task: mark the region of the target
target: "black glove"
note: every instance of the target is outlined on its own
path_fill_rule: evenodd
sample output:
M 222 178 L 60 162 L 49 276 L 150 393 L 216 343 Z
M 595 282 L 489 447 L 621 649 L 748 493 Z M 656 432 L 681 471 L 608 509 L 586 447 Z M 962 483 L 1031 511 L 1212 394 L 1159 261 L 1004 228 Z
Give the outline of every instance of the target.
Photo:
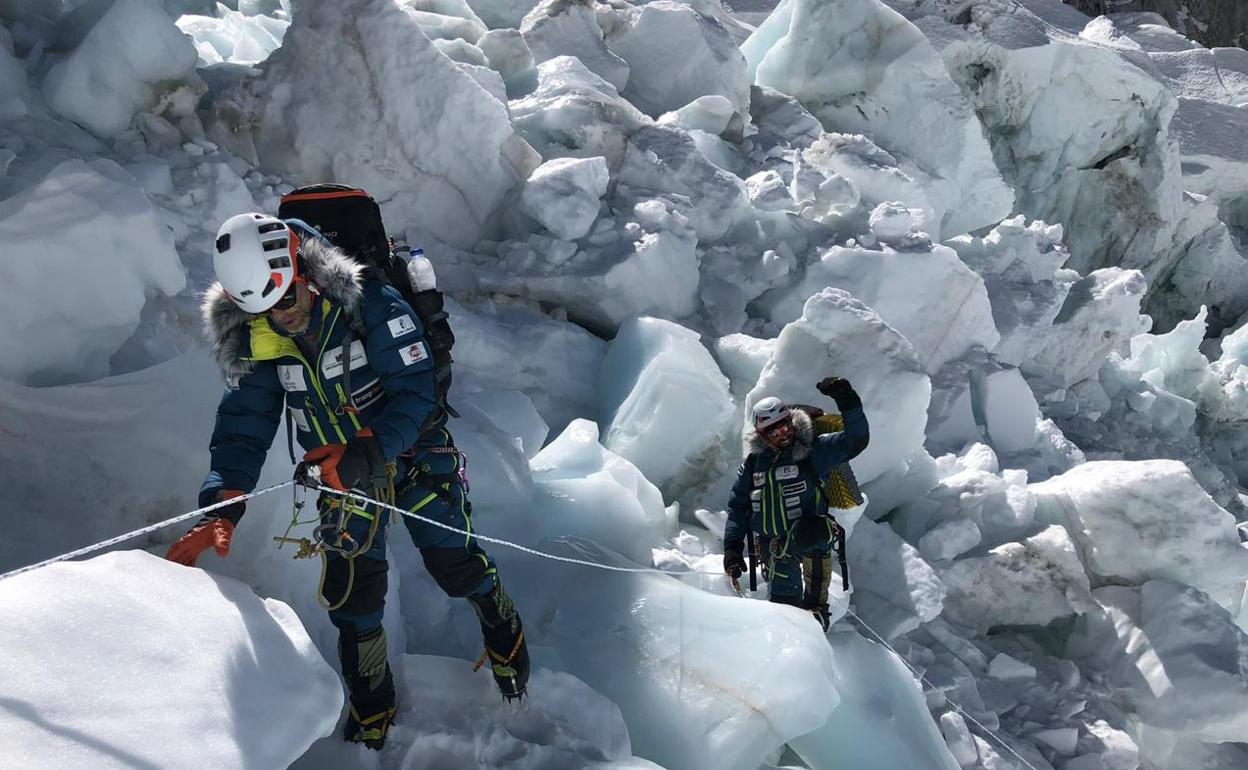
M 746 562 L 740 552 L 732 549 L 726 549 L 724 555 L 724 572 L 734 579 L 739 578 L 747 568 Z
M 357 434 L 347 445 L 337 463 L 336 468 L 339 480 L 346 489 L 371 489 L 381 485 L 376 481 L 385 476 L 387 463 L 375 436 Z
M 848 410 L 862 407 L 862 402 L 850 383 L 846 379 L 838 377 L 828 377 L 820 381 L 816 386 L 820 393 L 833 399 L 837 404 L 839 411 L 843 413 Z

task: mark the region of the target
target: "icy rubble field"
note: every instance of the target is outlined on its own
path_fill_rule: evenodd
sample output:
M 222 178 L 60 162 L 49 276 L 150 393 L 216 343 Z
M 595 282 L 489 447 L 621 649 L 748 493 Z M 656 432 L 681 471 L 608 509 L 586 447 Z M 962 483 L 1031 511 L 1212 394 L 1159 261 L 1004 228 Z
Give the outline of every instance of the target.
M 471 458 L 475 520 L 481 531 L 563 556 L 678 573 L 622 576 L 490 546 L 523 612 L 536 667 L 527 704 L 509 709 L 472 665 L 479 639 L 471 610 L 437 590 L 407 539 L 394 537 L 387 627 L 403 705 L 387 749 L 375 755 L 336 738 L 343 697 L 331 669 L 336 635 L 313 597 L 317 567 L 272 550 L 290 515 L 285 493 L 252 502 L 226 561 L 207 555 L 196 572 L 155 559 L 180 532 L 168 530 L 114 553 L 0 581 L 0 752 L 21 767 L 566 768 L 988 770 L 1227 770 L 1248 768 L 1248 315 L 1248 52 L 1196 46 L 1147 13 L 1088 18 L 1055 0 L 784 0 L 770 13 L 733 14 L 714 0 L 342 0 L 115 0 L 0 3 L 0 282 L 10 289 L 0 350 L 0 486 L 7 490 L 0 570 L 10 569 L 187 511 L 202 477 L 220 381 L 198 335 L 197 295 L 211 280 L 210 244 L 218 222 L 241 210 L 271 209 L 291 186 L 330 179 L 363 185 L 381 201 L 389 228 L 434 259 L 457 333 L 454 435 Z M 869 502 L 846 513 L 852 589 L 832 588 L 833 629 L 825 637 L 804 612 L 735 596 L 720 573 L 725 496 L 740 460 L 745 414 L 765 394 L 829 407 L 813 384 L 831 373 L 852 379 L 871 419 L 872 444 L 853 464 Z M 288 479 L 290 463 L 276 447 L 261 484 Z

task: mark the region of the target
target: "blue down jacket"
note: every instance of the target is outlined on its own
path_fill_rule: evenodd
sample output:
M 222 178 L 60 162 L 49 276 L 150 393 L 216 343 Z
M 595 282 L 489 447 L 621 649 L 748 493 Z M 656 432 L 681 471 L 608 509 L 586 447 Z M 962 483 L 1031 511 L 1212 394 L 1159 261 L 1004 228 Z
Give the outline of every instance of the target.
M 314 333 L 314 344 L 299 344 L 263 316 L 250 315 L 235 306 L 218 282 L 209 289 L 202 304 L 205 330 L 229 386 L 219 405 L 211 443 L 211 470 L 202 491 L 218 488 L 253 491 L 286 408 L 299 445 L 305 450 L 328 444 L 345 444 L 365 425 L 372 429 L 388 462 L 421 440 L 427 446 L 450 444 L 449 433 L 441 429 L 422 439 L 420 430 L 437 406 L 432 360 L 420 320 L 394 287 L 365 276 L 363 267 L 313 233 L 305 233 L 301 243 L 303 277 L 318 288 L 309 329 Z M 342 409 L 347 402 L 343 379 L 343 346 L 350 332 L 350 384 L 358 413 Z M 454 454 L 427 455 L 426 472 L 453 473 L 456 461 Z

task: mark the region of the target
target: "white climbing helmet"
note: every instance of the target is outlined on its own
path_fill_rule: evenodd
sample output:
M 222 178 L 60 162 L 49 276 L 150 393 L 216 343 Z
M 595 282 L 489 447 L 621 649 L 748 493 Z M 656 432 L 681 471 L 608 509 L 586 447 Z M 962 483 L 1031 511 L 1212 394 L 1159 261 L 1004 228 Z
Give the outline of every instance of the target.
M 213 265 L 218 279 L 229 296 L 241 309 L 249 313 L 258 314 L 268 310 L 284 296 L 296 277 L 296 253 L 299 239 L 283 221 L 261 213 L 248 213 L 230 217 L 219 229 L 215 243 Z
M 791 410 L 777 397 L 772 396 L 764 398 L 755 404 L 752 411 L 754 427 L 761 430 L 792 417 Z

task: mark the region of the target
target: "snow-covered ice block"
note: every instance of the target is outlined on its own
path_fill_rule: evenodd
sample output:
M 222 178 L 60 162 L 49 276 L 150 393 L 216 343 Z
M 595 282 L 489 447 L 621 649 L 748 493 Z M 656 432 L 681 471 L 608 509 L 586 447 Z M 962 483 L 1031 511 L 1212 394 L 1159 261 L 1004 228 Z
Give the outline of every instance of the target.
M 918 550 L 902 540 L 886 525 L 865 519 L 858 521 L 848 539 L 847 552 L 849 563 L 852 567 L 851 584 L 857 601 L 859 591 L 868 592 L 914 617 L 919 623 L 929 621 L 940 615 L 948 591 L 938 574 L 921 556 Z
M 978 753 L 966 723 L 961 715 L 953 711 L 948 711 L 940 716 L 940 728 L 950 753 L 961 768 L 971 768 L 978 760 Z
M 0 711 L 0 730 L 6 763 L 31 770 L 73 767 L 110 768 L 288 766 L 316 739 L 332 732 L 344 700 L 338 677 L 314 646 L 291 608 L 275 600 L 262 600 L 245 584 L 201 570 L 185 568 L 141 551 L 109 553 L 84 562 L 53 565 L 0 583 L 0 604 L 6 621 L 0 631 L 5 708 Z
M 8 31 L 0 29 L 0 120 L 14 120 L 27 116 L 29 109 L 26 103 L 30 95 L 27 74 L 23 63 L 14 54 L 12 39 Z
M 754 386 L 775 349 L 776 339 L 763 339 L 739 333 L 718 338 L 714 345 L 715 355 L 721 369 L 729 378 L 734 393 L 742 395 Z
M 290 21 L 267 15 L 249 15 L 224 8 L 217 17 L 190 15 L 184 15 L 176 20 L 177 27 L 193 39 L 197 52 L 200 66 L 209 66 L 225 62 L 244 65 L 254 65 L 264 60 L 279 47 Z
M 279 49 L 267 60 L 263 76 L 218 96 L 214 135 L 239 154 L 295 180 L 344 180 L 366 189 L 377 199 L 392 229 L 401 224 L 454 246 L 467 247 L 487 236 L 504 196 L 539 163 L 535 153 L 514 133 L 506 106 L 433 45 L 412 16 L 392 0 L 351 0 L 331 5 L 311 4 L 296 13 Z M 236 124 L 239 115 L 257 115 L 256 128 Z M 361 87 L 339 90 L 329 85 L 349 81 Z
M 1143 723 L 1183 732 L 1204 742 L 1243 741 L 1248 734 L 1248 637 L 1227 612 L 1206 594 L 1190 586 L 1168 580 L 1150 580 L 1138 588 L 1110 586 L 1093 591 L 1101 610 L 1087 614 L 1071 639 L 1072 652 L 1087 665 L 1105 670 L 1119 697 L 1131 704 Z
M 699 294 L 704 312 L 715 331 L 726 333 L 743 328 L 749 320 L 747 309 L 750 303 L 770 289 L 785 284 L 797 267 L 797 259 L 787 242 L 778 243 L 775 249 L 765 249 L 747 240 L 735 241 L 729 239 L 704 249 L 700 266 L 702 277 Z
M 964 355 L 976 346 L 991 349 L 1000 340 L 992 319 L 992 309 L 982 279 L 962 263 L 951 249 L 939 245 L 914 251 L 876 250 L 835 246 L 822 253 L 818 261 L 807 266 L 805 277 L 776 304 L 771 313 L 772 323 L 783 324 L 797 318 L 807 298 L 825 287 L 843 289 L 869 307 L 913 344 L 920 361 L 929 373 L 934 373 L 947 363 Z
M 718 135 L 727 129 L 733 116 L 736 112 L 736 106 L 724 95 L 712 94 L 697 98 L 677 110 L 665 113 L 658 118 L 659 125 L 672 125 L 690 131 L 696 130 Z
M 449 41 L 458 40 L 474 45 L 487 30 L 486 26 L 467 4 L 440 0 L 413 0 L 402 5 L 404 9 L 410 17 L 417 21 L 425 35 L 435 42 L 439 40 Z
M 919 551 L 926 559 L 938 561 L 952 559 L 979 545 L 983 536 L 975 522 L 969 519 L 959 518 L 943 522 L 927 532 L 919 539 Z
M 1151 324 L 1147 316 L 1140 315 L 1140 306 L 1148 287 L 1140 271 L 1111 267 L 1094 271 L 1071 286 L 1050 331 L 1034 340 L 1027 356 L 1022 359 L 1021 367 L 1026 373 L 1055 383 L 1057 387 L 1065 388 L 1095 376 L 1109 353 L 1126 347 L 1129 339 L 1148 330 Z
M 841 376 L 849 380 L 861 396 L 871 428 L 870 446 L 851 463 L 859 483 L 867 483 L 893 468 L 922 447 L 931 384 L 910 343 L 874 311 L 846 292 L 838 289 L 824 289 L 805 302 L 801 317 L 784 327 L 777 340 L 775 349 L 746 400 L 747 408 L 766 396 L 777 396 L 789 402 L 832 406 L 814 387 L 824 376 Z
M 868 134 L 888 150 L 910 157 L 931 176 L 944 180 L 937 187 L 937 197 L 948 202 L 943 221 L 932 222 L 933 236 L 957 234 L 997 222 L 1012 212 L 1014 196 L 996 168 L 992 152 L 974 108 L 948 74 L 938 52 L 919 29 L 879 0 L 784 0 L 743 45 L 753 83 L 771 87 L 799 99 L 822 123 L 826 130 Z M 894 116 L 917 109 L 922 120 L 899 120 Z
M 525 243 L 507 242 L 499 249 L 501 260 L 478 271 L 479 286 L 503 293 L 518 293 L 530 299 L 561 306 L 578 321 L 609 337 L 620 323 L 634 316 L 647 315 L 672 319 L 689 317 L 695 311 L 699 278 L 695 236 L 684 217 L 659 200 L 646 199 L 633 207 L 633 216 L 647 223 L 648 227 L 633 221 L 613 232 L 604 244 L 579 247 L 574 243 L 532 236 Z
M 985 555 L 959 559 L 940 572 L 941 579 L 949 590 L 945 600 L 945 616 L 952 621 L 984 632 L 997 625 L 1039 626 L 1086 611 L 1091 605 L 1089 583 L 1070 537 L 1062 527 L 1054 525 L 1033 536 L 1021 541 L 998 546 Z
M 786 742 L 822 727 L 837 704 L 837 663 L 818 623 L 805 610 L 730 596 L 716 596 L 665 576 L 612 574 L 576 567 L 561 567 L 548 580 L 565 588 L 552 628 L 554 647 L 564 668 L 619 705 L 629 729 L 633 750 L 667 767 L 688 770 L 754 770 Z M 602 562 L 603 554 L 580 548 L 575 555 Z
M 526 182 L 521 194 L 521 209 L 539 222 L 556 237 L 566 240 L 574 240 L 588 234 L 599 214 L 599 200 L 607 191 L 609 175 L 606 159 L 601 156 L 589 158 L 560 158 L 547 161 L 537 168 Z
M 750 214 L 750 207 L 745 185 L 739 178 L 713 164 L 704 156 L 687 132 L 664 126 L 648 126 L 639 129 L 628 138 L 623 160 L 617 172 L 615 181 L 634 189 L 653 192 L 679 198 L 688 206 L 687 216 L 700 244 L 714 242 L 728 234 L 732 227 Z
M 696 333 L 669 321 L 641 317 L 624 323 L 608 348 L 599 380 L 602 384 L 600 423 L 605 447 L 635 464 L 655 485 L 663 489 L 676 482 L 690 483 L 698 472 L 713 469 L 725 437 L 737 416 L 728 382 Z
M 1087 463 L 1030 488 L 1037 500 L 1036 518 L 1067 527 L 1089 574 L 1097 578 L 1138 583 L 1159 578 L 1181 581 L 1202 590 L 1234 616 L 1239 618 L 1248 574 L 1248 551 L 1240 546 L 1234 519 L 1203 490 L 1184 463 L 1172 460 L 1100 461 Z
M 0 378 L 39 385 L 98 378 L 109 373 L 109 359 L 137 328 L 149 291 L 171 296 L 185 289 L 186 280 L 169 227 L 132 175 L 109 159 L 67 160 L 56 165 L 41 181 L 0 202 L 0 241 L 5 244 L 0 266 L 0 280 L 15 298 L 0 308 L 0 325 L 11 331 L 0 345 Z
M 575 420 L 529 462 L 541 496 L 535 500 L 534 508 L 542 513 L 534 522 L 531 536 L 537 539 L 579 537 L 592 540 L 643 565 L 650 564 L 652 544 L 660 542 L 670 534 L 673 523 L 664 507 L 661 493 L 634 465 L 600 445 L 598 426 L 587 420 Z
M 43 93 L 49 107 L 103 137 L 115 135 L 128 127 L 135 113 L 155 106 L 161 93 L 170 90 L 192 73 L 197 61 L 197 52 L 192 40 L 179 30 L 157 0 L 119 0 L 110 6 L 70 53 L 52 65 L 43 81 Z
M 537 68 L 538 85 L 534 92 L 510 103 L 513 124 L 522 137 L 545 158 L 605 156 L 611 169 L 617 168 L 623 157 L 627 138 L 639 128 L 653 121 L 619 95 L 616 89 L 574 57 L 560 56 L 541 63 Z
M 790 741 L 790 745 L 809 767 L 908 768 L 928 770 L 955 770 L 959 767 L 927 710 L 921 689 L 911 672 L 895 654 L 849 630 L 838 630 L 828 636 L 834 663 L 833 682 L 841 698 L 827 722 L 818 730 Z
M 737 114 L 749 115 L 749 84 L 744 56 L 729 32 L 714 15 L 701 12 L 696 5 L 670 0 L 657 0 L 643 6 L 640 15 L 630 27 L 611 36 L 608 40 L 609 47 L 628 62 L 631 72 L 623 94 L 644 112 L 654 117 L 679 109 L 702 96 L 717 95 L 728 98 Z
M 558 56 L 571 56 L 577 58 L 590 71 L 607 81 L 618 91 L 623 91 L 630 76 L 630 65 L 620 56 L 608 49 L 597 21 L 593 5 L 576 0 L 541 0 L 524 18 L 519 28 L 533 55 L 534 61 L 538 64 Z

